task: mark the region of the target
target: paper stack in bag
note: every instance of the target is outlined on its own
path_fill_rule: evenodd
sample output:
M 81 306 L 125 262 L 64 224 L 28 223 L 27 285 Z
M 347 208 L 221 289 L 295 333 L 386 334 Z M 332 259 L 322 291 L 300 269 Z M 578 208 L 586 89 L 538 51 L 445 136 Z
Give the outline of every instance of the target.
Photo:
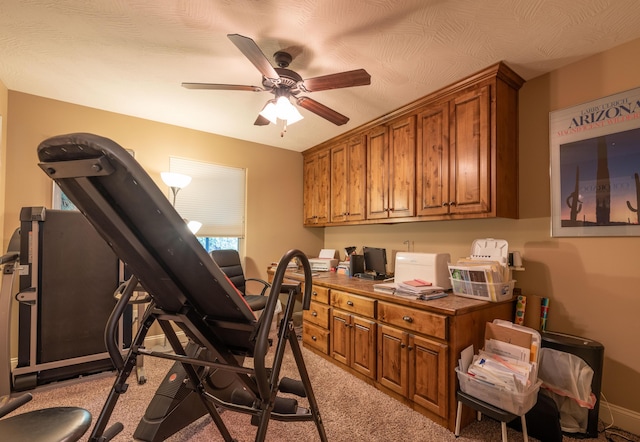
M 484 348 L 474 355 L 473 345 L 463 351 L 456 370 L 462 391 L 490 404 L 518 415 L 524 414 L 534 405 L 541 382 L 538 379 L 538 357 L 541 344 L 540 334 L 535 330 L 506 321 L 497 319 L 486 324 Z

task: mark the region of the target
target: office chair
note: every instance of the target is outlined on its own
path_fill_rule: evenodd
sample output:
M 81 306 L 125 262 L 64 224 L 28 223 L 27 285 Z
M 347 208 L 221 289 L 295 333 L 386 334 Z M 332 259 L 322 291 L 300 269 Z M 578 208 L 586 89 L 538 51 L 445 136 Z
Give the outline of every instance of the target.
M 240 257 L 238 251 L 231 249 L 226 250 L 213 250 L 210 255 L 223 272 L 224 272 L 234 285 L 243 295 L 245 299 L 253 311 L 259 311 L 264 309 L 267 303 L 266 291 L 271 285 L 267 282 L 261 279 L 255 278 L 245 278 L 242 267 Z M 260 294 L 246 294 L 246 281 L 255 281 L 262 284 L 262 289 Z
M 52 407 L 19 414 L 0 420 L 0 432 L 3 440 L 18 442 L 22 441 L 27 442 L 71 442 L 80 440 L 91 424 L 91 415 L 87 410 L 76 407 Z M 0 419 L 31 400 L 33 395 L 27 393 L 3 405 L 0 409 Z

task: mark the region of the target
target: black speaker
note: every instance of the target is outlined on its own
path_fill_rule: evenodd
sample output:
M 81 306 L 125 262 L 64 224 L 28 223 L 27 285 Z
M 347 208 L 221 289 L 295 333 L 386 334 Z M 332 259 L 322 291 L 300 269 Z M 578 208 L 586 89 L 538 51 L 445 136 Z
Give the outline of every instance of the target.
M 598 419 L 604 355 L 604 346 L 598 342 L 581 337 L 566 334 L 551 332 L 541 332 L 542 343 L 542 347 L 551 348 L 560 351 L 576 355 L 585 361 L 594 371 L 591 388 L 593 393 L 597 399 L 593 409 L 588 411 L 588 421 L 587 428 L 585 433 L 571 433 L 570 436 L 578 438 L 598 438 Z
M 353 254 L 355 255 L 350 255 L 350 271 L 349 275 L 353 277 L 354 276 L 360 273 L 364 273 L 365 269 L 364 268 L 364 255 L 357 255 Z

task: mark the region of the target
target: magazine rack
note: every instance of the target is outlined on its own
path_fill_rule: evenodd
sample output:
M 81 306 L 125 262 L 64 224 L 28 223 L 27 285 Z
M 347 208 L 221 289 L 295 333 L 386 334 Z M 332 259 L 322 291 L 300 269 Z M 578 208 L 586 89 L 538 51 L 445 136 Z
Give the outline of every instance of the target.
M 180 361 L 188 376 L 189 382 L 216 425 L 225 441 L 234 441 L 217 408 L 250 414 L 257 429 L 255 441 L 264 441 L 270 419 L 286 421 L 314 421 L 322 441 L 327 441 L 324 428 L 292 322 L 294 302 L 288 302 L 280 325 L 271 366 L 267 366 L 266 356 L 270 349 L 269 331 L 280 293 L 288 293 L 291 301 L 301 290 L 301 284 L 290 285 L 282 283 L 287 265 L 295 257 L 302 263 L 305 276 L 303 308 L 309 309 L 311 290 L 311 270 L 306 256 L 298 250 L 287 251 L 277 267 L 266 308 L 258 319 L 232 284 L 203 248 L 166 197 L 132 156 L 114 141 L 91 134 L 69 134 L 46 139 L 38 147 L 39 165 L 60 187 L 131 270 L 132 275 L 107 325 L 104 341 L 119 373 L 88 440 L 96 442 L 110 440 L 123 429 L 120 423 L 107 427 L 118 398 L 127 391 L 126 381 L 135 366 L 138 354 Z M 117 320 L 139 282 L 152 299 L 126 358 L 122 358 L 114 339 Z M 158 322 L 175 354 L 160 353 L 144 349 L 144 339 L 153 322 Z M 291 349 L 301 380 L 280 379 L 280 372 L 287 343 Z M 227 388 L 212 392 L 206 380 L 212 371 L 227 373 L 230 378 Z M 191 343 L 203 349 L 199 357 L 191 357 L 177 336 L 173 324 L 183 331 Z M 309 408 L 298 407 L 296 399 L 278 397 L 278 392 L 286 390 L 308 399 Z M 240 361 L 251 357 L 254 364 L 248 369 Z

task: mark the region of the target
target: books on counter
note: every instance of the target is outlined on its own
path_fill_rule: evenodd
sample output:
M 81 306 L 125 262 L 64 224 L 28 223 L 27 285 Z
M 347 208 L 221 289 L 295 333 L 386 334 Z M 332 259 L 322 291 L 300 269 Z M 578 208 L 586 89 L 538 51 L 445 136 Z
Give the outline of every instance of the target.
M 375 292 L 407 297 L 416 299 L 425 300 L 435 299 L 446 296 L 448 296 L 443 287 L 434 286 L 429 282 L 417 279 L 409 281 L 386 283 L 374 284 L 373 288 Z

